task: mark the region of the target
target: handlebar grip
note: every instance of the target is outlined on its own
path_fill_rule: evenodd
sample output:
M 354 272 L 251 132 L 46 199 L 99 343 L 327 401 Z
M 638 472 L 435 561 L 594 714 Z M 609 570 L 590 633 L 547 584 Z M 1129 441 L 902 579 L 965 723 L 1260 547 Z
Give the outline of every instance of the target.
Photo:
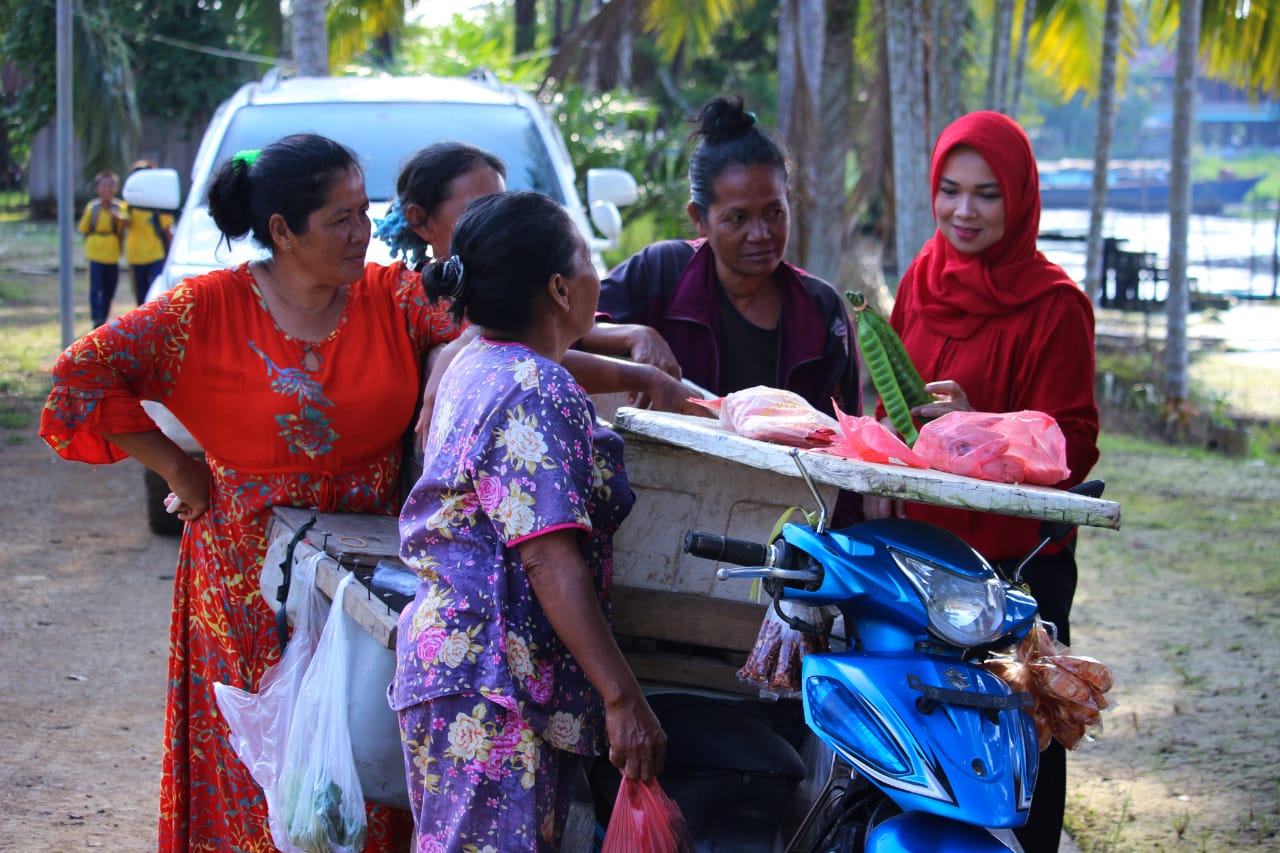
M 695 556 L 743 566 L 755 566 L 766 565 L 769 554 L 768 546 L 760 543 L 720 536 L 701 531 L 688 530 L 686 534 L 683 551 Z

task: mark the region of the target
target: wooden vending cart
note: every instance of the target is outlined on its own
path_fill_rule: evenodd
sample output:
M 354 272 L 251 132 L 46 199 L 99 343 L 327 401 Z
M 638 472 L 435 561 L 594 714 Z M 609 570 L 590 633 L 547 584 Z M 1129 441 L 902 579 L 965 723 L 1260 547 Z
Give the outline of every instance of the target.
M 684 532 L 692 529 L 761 542 L 790 508 L 815 509 L 790 448 L 746 438 L 722 430 L 715 420 L 625 408 L 614 414 L 614 424 L 626 442 L 626 464 L 638 500 L 616 536 L 612 624 L 615 635 L 642 684 L 755 696 L 758 689 L 740 683 L 736 675 L 755 641 L 766 604 L 751 599 L 751 583 L 716 581 L 717 563 L 683 554 Z M 263 572 L 263 594 L 274 607 L 283 562 L 296 566 L 305 559 L 316 559 L 316 586 L 329 598 L 346 572 L 355 572 L 362 583 L 349 586 L 342 606 L 360 630 L 350 635 L 352 741 L 366 799 L 406 808 L 408 801 L 395 718 L 386 701 L 386 688 L 393 676 L 397 614 L 404 601 L 376 595 L 368 583 L 379 561 L 398 563 L 399 535 L 395 517 L 321 513 L 295 508 L 276 508 L 269 533 L 270 545 Z M 1079 525 L 1118 529 L 1121 518 L 1119 504 L 1044 487 L 995 483 L 933 471 L 862 462 L 806 450 L 798 453 L 830 510 L 838 489 Z

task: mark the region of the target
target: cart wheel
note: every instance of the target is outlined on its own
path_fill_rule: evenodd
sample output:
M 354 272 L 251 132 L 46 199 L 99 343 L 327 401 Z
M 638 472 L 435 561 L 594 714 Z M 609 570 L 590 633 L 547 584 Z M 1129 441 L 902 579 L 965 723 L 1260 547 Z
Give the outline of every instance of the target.
M 144 471 L 145 501 L 148 525 L 155 534 L 167 536 L 181 536 L 185 523 L 176 516 L 165 511 L 164 502 L 170 492 L 168 484 L 156 473 L 148 469 Z

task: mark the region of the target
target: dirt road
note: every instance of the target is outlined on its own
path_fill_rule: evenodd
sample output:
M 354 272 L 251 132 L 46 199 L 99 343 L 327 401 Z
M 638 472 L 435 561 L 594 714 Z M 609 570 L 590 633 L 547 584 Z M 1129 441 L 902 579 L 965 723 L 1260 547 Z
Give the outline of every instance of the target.
M 1071 757 L 1068 819 L 1077 844 L 1088 853 L 1243 850 L 1280 852 L 1280 798 L 1275 767 L 1280 766 L 1280 722 L 1275 684 L 1279 678 L 1280 608 L 1274 581 L 1280 571 L 1274 550 L 1280 534 L 1280 480 L 1273 468 L 1223 460 L 1201 460 L 1112 450 L 1096 470 L 1126 510 L 1121 532 L 1089 530 L 1082 535 L 1082 573 L 1073 616 L 1074 652 L 1096 656 L 1113 667 L 1117 684 L 1104 730 Z M 0 430 L 0 800 L 0 850 L 20 853 L 75 850 L 144 851 L 154 850 L 169 609 L 177 540 L 152 536 L 142 520 L 139 467 L 133 462 L 95 468 L 60 461 L 27 431 Z M 1244 590 L 1215 580 L 1232 564 L 1257 570 L 1231 575 Z
M 141 519 L 139 501 L 140 469 L 133 461 L 93 469 L 60 461 L 34 437 L 0 446 L 0 736 L 0 851 L 154 850 L 169 614 L 178 540 L 152 536 Z

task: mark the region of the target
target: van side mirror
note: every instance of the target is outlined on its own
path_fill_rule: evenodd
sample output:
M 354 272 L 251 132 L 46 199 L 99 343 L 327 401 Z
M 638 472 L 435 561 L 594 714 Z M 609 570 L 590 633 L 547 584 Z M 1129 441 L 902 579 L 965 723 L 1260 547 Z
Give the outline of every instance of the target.
M 619 244 L 622 231 L 622 221 L 619 207 L 634 203 L 638 197 L 638 188 L 634 177 L 628 172 L 618 169 L 590 169 L 587 173 L 587 204 L 591 219 L 595 227 L 606 239 L 607 243 L 599 248 L 604 250 L 616 248 Z
M 140 208 L 170 212 L 177 212 L 181 206 L 181 194 L 179 178 L 176 169 L 142 169 L 131 174 L 126 178 L 121 194 L 125 202 L 131 206 Z

